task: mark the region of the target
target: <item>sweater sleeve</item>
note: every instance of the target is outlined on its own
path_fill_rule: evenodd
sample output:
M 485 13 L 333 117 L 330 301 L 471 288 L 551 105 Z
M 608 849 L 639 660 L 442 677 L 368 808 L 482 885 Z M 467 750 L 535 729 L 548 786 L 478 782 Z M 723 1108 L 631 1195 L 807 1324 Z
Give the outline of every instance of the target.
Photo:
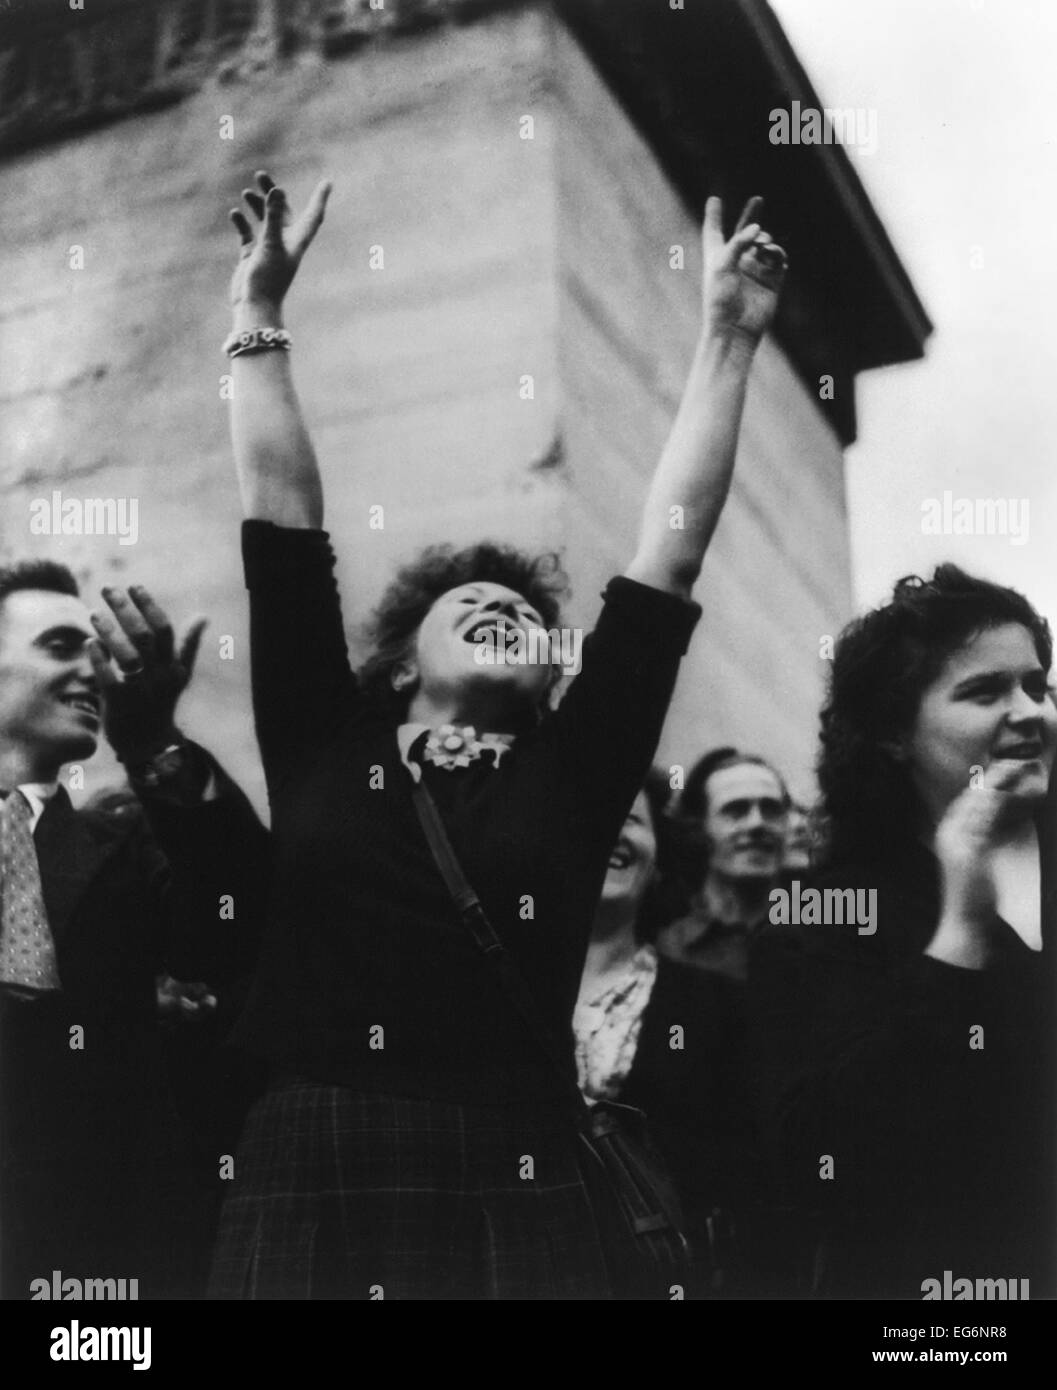
M 334 572 L 334 557 L 327 532 L 284 528 L 254 519 L 243 523 L 243 549 L 246 583 L 250 595 L 252 688 L 255 724 L 270 794 L 275 791 L 303 755 L 328 740 L 351 711 L 359 691 L 349 663 L 339 597 Z
M 595 630 L 583 641 L 581 666 L 559 707 L 547 720 L 547 736 L 559 761 L 584 795 L 585 808 L 604 816 L 613 841 L 645 777 L 659 741 L 683 654 L 702 611 L 699 605 L 621 576 L 611 580 L 604 594 L 605 603 Z
M 140 797 L 153 837 L 167 860 L 168 926 L 169 938 L 165 945 L 167 968 L 182 979 L 204 980 L 221 988 L 253 969 L 269 902 L 270 847 L 268 834 L 242 791 L 207 752 L 191 743 L 190 749 L 216 788 L 215 797 L 187 804 L 145 790 Z M 221 917 L 220 905 L 230 898 L 230 912 Z
M 981 1102 L 1001 1084 L 993 1049 L 974 1049 L 972 1029 L 982 1027 L 987 1038 L 1001 1017 L 1000 991 L 990 974 L 960 969 L 918 954 L 897 963 L 842 928 L 811 927 L 762 939 L 754 954 L 750 983 L 751 1015 L 761 1059 L 763 1114 L 791 1194 L 812 1207 L 865 1205 L 876 1212 L 930 1197 L 944 1187 L 943 1158 L 978 1121 Z M 822 1180 L 826 1157 L 832 1160 L 832 1180 Z

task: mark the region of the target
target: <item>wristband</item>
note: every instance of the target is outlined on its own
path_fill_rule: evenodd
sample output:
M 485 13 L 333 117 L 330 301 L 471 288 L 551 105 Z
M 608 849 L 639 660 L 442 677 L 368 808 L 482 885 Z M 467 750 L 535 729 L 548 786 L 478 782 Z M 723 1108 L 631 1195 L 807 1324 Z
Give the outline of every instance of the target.
M 183 771 L 186 765 L 186 743 L 181 741 L 169 745 L 142 763 L 126 767 L 130 782 L 135 786 L 151 789 L 156 788 L 163 782 L 171 779 Z
M 232 333 L 224 343 L 223 350 L 230 359 L 245 354 L 257 353 L 272 350 L 291 351 L 292 339 L 289 331 L 272 328 L 255 328 Z

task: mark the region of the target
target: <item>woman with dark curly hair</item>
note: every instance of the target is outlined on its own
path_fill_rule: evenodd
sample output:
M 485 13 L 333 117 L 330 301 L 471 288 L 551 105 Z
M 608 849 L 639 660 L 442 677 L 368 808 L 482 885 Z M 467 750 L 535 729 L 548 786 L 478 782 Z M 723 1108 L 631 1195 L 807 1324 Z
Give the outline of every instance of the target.
M 931 580 L 903 579 L 888 604 L 851 623 L 838 641 L 822 723 L 819 774 L 828 858 L 817 883 L 816 923 L 773 933 L 752 977 L 759 1024 L 769 1058 L 769 1103 L 786 1172 L 822 1224 L 814 1273 L 815 1292 L 830 1296 L 924 1298 L 1053 1296 L 1055 1207 L 1054 967 L 1057 896 L 1053 775 L 1057 720 L 1049 678 L 1053 649 L 1049 625 L 1021 594 L 942 564 Z
M 549 709 L 555 667 L 530 652 L 544 630 L 557 631 L 561 577 L 552 558 L 528 559 L 501 545 L 431 550 L 399 575 L 378 610 L 375 654 L 358 678 L 349 667 L 317 466 L 292 385 L 280 305 L 323 215 L 330 185 L 321 184 L 300 221 L 285 229 L 285 197 L 265 174 L 244 198 L 260 230 L 235 211 L 243 252 L 233 283 L 233 441 L 245 507 L 244 552 L 250 598 L 254 710 L 273 816 L 276 863 L 273 921 L 240 1035 L 243 1045 L 274 1060 L 274 1079 L 248 1119 L 223 1217 L 212 1285 L 218 1297 L 565 1298 L 607 1296 L 612 1287 L 560 1077 L 531 1039 L 460 918 L 416 816 L 423 785 L 434 800 L 460 863 L 552 1032 L 567 1041 L 568 1079 L 574 1074 L 571 1016 L 592 917 L 613 842 L 652 759 L 683 650 L 700 611 L 689 595 L 728 488 L 753 350 L 774 312 L 785 261 L 746 209 L 732 239 L 724 241 L 716 199 L 705 214 L 705 324 L 689 384 L 645 507 L 641 544 L 626 574 L 609 583 L 604 612 L 582 652 L 582 666 L 557 710 Z M 490 660 L 512 645 L 530 660 Z M 684 527 L 669 525 L 673 505 L 683 508 Z

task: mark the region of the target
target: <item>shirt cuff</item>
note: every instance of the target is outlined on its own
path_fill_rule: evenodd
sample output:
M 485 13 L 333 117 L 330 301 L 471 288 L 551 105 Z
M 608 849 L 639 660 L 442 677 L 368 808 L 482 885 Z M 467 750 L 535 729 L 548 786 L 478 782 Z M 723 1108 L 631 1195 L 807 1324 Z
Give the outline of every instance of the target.
M 621 575 L 611 579 L 602 595 L 606 603 L 606 610 L 614 614 L 622 624 L 634 630 L 641 640 L 652 646 L 669 645 L 680 655 L 684 655 L 702 611 L 700 604 Z

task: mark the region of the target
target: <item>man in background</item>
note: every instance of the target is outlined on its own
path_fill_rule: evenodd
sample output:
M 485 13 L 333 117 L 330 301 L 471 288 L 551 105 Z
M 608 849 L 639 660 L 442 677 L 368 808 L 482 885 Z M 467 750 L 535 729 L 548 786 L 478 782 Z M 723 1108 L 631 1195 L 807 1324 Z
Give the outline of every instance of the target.
M 788 1238 L 784 1214 L 776 1209 L 770 1171 L 758 1117 L 757 1072 L 750 1035 L 747 984 L 753 943 L 767 927 L 770 891 L 782 882 L 790 797 L 781 775 L 760 757 L 723 746 L 702 756 L 690 771 L 674 816 L 691 910 L 659 933 L 659 953 L 700 973 L 703 990 L 699 1016 L 692 1022 L 708 1061 L 700 1070 L 708 1079 L 706 1092 L 687 1099 L 708 1116 L 708 1145 L 701 1150 L 695 1200 L 698 1209 L 712 1211 L 707 1223 L 712 1287 L 715 1296 L 733 1298 L 784 1297 L 794 1291 L 795 1273 L 787 1259 Z
M 702 756 L 690 771 L 677 808 L 677 821 L 683 832 L 683 854 L 692 904 L 691 912 L 670 925 L 659 937 L 658 949 L 670 958 L 742 982 L 747 977 L 750 938 L 767 921 L 771 891 L 781 880 L 791 799 L 781 775 L 761 757 L 723 746 Z

